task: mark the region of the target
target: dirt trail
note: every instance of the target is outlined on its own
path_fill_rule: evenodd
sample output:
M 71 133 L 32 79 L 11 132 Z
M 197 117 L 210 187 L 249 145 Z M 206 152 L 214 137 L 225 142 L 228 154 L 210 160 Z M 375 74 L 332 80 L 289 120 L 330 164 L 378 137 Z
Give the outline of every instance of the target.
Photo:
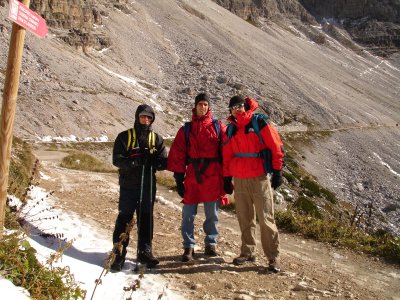
M 385 264 L 379 261 L 328 245 L 304 239 L 298 236 L 281 233 L 282 265 L 284 271 L 278 274 L 269 274 L 265 272 L 266 261 L 262 256 L 262 250 L 258 241 L 258 258 L 256 263 L 239 267 L 232 265 L 232 259 L 239 253 L 240 237 L 236 218 L 232 213 L 221 212 L 219 225 L 220 233 L 218 248 L 220 256 L 215 258 L 206 258 L 201 254 L 204 247 L 202 230 L 203 212 L 201 206 L 196 221 L 196 234 L 198 245 L 195 249 L 198 254 L 195 261 L 189 265 L 180 262 L 181 249 L 180 224 L 181 213 L 178 195 L 159 185 L 157 196 L 158 201 L 155 206 L 155 222 L 154 253 L 161 260 L 160 267 L 147 272 L 164 275 L 170 283 L 169 288 L 178 290 L 190 299 L 316 299 L 322 298 L 349 299 L 400 299 L 400 271 L 398 267 Z M 85 219 L 98 224 L 99 227 L 109 232 L 111 249 L 111 235 L 117 213 L 118 187 L 116 174 L 94 173 L 70 170 L 59 167 L 59 162 L 66 153 L 55 151 L 47 151 L 36 147 L 35 153 L 41 162 L 43 173 L 52 179 L 42 180 L 40 185 L 47 190 L 53 190 L 61 208 L 75 212 Z M 135 259 L 135 237 L 133 236 L 127 259 Z

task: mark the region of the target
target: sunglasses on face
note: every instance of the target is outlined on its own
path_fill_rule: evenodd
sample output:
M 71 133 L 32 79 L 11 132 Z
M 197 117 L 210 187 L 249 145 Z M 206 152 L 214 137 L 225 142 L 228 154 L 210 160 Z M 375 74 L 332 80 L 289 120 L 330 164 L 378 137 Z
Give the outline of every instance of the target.
M 150 116 L 144 115 L 142 115 L 138 117 L 143 118 L 144 118 L 152 120 L 153 118 Z
M 235 105 L 230 108 L 233 110 L 238 110 L 245 106 L 245 104 L 243 103 L 241 104 Z

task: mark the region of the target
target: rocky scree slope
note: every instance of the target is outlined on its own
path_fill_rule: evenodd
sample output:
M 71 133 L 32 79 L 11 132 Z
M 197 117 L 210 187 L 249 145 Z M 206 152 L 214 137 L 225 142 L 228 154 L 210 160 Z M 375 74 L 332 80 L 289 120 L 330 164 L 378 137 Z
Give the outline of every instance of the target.
M 134 111 L 139 103 L 148 103 L 158 110 L 154 128 L 165 136 L 173 136 L 184 119 L 189 119 L 194 97 L 199 91 L 208 91 L 212 97 L 212 108 L 217 117 L 225 119 L 228 113 L 226 106 L 230 97 L 237 93 L 256 98 L 277 125 L 284 125 L 281 130 L 331 130 L 330 137 L 315 136 L 306 144 L 299 132 L 299 161 L 326 186 L 367 212 L 373 201 L 373 224 L 398 233 L 400 192 L 399 178 L 400 170 L 398 149 L 400 104 L 398 100 L 400 71 L 396 66 L 396 54 L 386 59 L 374 56 L 360 45 L 349 46 L 326 32 L 322 23 L 296 1 L 268 2 L 270 6 L 278 8 L 276 18 L 259 17 L 260 24 L 246 21 L 211 1 L 116 1 L 42 1 L 32 0 L 31 5 L 50 21 L 50 33 L 43 41 L 27 33 L 14 134 L 27 139 L 39 139 L 46 135 L 57 136 L 75 135 L 81 138 L 106 135 L 112 140 L 118 132 L 132 126 Z M 7 20 L 8 4 L 0 7 L 0 82 L 4 81 L 7 48 L 11 31 L 11 23 Z M 348 33 L 345 40 L 352 40 Z M 304 34 L 310 30 L 316 34 Z

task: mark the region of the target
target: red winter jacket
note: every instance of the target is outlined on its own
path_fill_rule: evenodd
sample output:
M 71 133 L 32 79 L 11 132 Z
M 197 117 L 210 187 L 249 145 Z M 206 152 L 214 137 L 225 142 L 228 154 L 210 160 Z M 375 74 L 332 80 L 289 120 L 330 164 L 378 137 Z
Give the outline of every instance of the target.
M 168 157 L 168 164 L 167 169 L 173 172 L 184 173 L 186 174 L 184 182 L 185 190 L 185 194 L 182 203 L 187 204 L 194 204 L 204 202 L 209 202 L 221 199 L 225 194 L 223 190 L 223 179 L 221 162 L 210 162 L 208 166 L 202 174 L 201 177 L 202 184 L 198 183 L 196 177 L 193 163 L 186 164 L 188 157 L 193 159 L 200 158 L 217 158 L 222 150 L 222 141 L 219 141 L 215 128 L 212 122 L 212 117 L 210 109 L 205 116 L 199 117 L 195 116 L 195 109 L 193 111 L 191 126 L 189 137 L 188 151 L 186 151 L 186 143 L 184 127 L 180 128 L 171 146 Z M 221 126 L 220 136 L 225 135 L 226 125 L 220 122 Z M 204 165 L 199 163 L 199 170 Z
M 223 175 L 241 178 L 251 178 L 263 175 L 264 173 L 263 159 L 256 157 L 235 157 L 234 153 L 258 153 L 263 149 L 267 148 L 271 150 L 272 154 L 272 168 L 275 170 L 282 170 L 283 148 L 283 144 L 277 132 L 270 123 L 260 129 L 260 133 L 265 144 L 262 144 L 257 134 L 252 130 L 251 123 L 252 114 L 258 107 L 258 103 L 254 100 L 250 98 L 246 98 L 246 103 L 250 108 L 244 112 L 238 112 L 236 120 L 231 116 L 227 119 L 237 127 L 236 133 L 231 137 L 229 141 L 227 135 L 224 135 L 223 158 Z

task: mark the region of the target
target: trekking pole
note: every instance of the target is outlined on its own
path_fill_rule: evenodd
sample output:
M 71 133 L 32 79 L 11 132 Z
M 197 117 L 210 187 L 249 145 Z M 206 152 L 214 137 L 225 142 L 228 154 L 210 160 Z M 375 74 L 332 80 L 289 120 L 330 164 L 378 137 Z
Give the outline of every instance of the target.
M 145 162 L 142 167 L 141 178 L 140 194 L 139 203 L 138 220 L 137 224 L 138 230 L 138 236 L 137 249 L 136 253 L 137 253 L 136 259 L 137 259 L 136 265 L 134 271 L 136 272 L 140 270 L 141 269 L 141 265 L 138 258 L 139 256 L 139 239 L 141 227 L 141 222 L 142 204 L 143 196 L 144 180 L 145 166 Z
M 152 191 L 153 187 L 153 167 L 154 166 L 150 165 L 150 195 L 149 200 L 150 198 L 150 223 L 149 240 L 151 244 L 152 242 L 153 218 L 153 196 Z

